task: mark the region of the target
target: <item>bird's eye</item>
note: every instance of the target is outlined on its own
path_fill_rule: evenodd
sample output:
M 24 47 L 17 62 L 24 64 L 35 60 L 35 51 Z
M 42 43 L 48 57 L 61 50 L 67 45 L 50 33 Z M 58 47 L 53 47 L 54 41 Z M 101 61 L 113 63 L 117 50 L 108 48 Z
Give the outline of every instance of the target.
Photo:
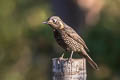
M 58 21 L 55 19 L 53 19 L 53 23 L 56 23 Z

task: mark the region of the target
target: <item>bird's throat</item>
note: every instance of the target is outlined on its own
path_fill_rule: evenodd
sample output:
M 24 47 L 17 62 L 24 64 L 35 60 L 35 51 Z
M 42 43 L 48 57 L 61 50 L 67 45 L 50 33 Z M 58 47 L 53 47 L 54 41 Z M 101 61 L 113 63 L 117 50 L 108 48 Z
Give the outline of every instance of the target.
M 64 27 L 64 25 L 61 21 L 60 23 L 60 29 L 63 29 Z

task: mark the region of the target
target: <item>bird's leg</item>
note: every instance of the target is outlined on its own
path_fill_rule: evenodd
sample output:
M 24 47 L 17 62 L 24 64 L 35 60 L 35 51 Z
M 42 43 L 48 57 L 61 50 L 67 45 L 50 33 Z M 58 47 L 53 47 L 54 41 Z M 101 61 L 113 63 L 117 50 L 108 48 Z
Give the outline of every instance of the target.
M 63 59 L 64 55 L 64 54 L 63 52 L 60 58 L 59 56 L 59 59 Z
M 60 62 L 64 57 L 64 53 L 62 53 L 62 54 L 58 59 L 58 64 L 60 64 Z
M 68 61 L 70 62 L 72 59 L 72 57 L 74 52 L 72 50 L 70 57 Z
M 73 52 L 72 50 L 70 57 L 70 59 L 72 59 L 73 53 Z

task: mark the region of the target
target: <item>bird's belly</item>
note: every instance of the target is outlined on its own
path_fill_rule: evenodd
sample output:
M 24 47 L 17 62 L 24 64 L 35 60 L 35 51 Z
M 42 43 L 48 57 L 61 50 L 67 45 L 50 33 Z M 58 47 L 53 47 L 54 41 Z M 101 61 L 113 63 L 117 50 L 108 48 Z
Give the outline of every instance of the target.
M 70 50 L 75 52 L 79 52 L 82 46 L 82 45 L 67 35 L 65 35 L 63 39 L 64 39 L 65 42 Z

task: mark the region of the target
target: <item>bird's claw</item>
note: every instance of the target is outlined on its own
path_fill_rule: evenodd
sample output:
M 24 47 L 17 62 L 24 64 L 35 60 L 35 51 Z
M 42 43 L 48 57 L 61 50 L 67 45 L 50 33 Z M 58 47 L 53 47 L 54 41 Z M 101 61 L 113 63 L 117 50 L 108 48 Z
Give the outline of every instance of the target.
M 71 57 L 68 59 L 68 63 L 71 63 L 72 62 L 72 58 Z
M 62 57 L 59 57 L 60 60 L 64 58 L 64 53 L 60 56 Z
M 62 56 L 58 58 L 58 64 L 60 64 L 60 62 L 64 57 L 64 53 L 61 55 Z

